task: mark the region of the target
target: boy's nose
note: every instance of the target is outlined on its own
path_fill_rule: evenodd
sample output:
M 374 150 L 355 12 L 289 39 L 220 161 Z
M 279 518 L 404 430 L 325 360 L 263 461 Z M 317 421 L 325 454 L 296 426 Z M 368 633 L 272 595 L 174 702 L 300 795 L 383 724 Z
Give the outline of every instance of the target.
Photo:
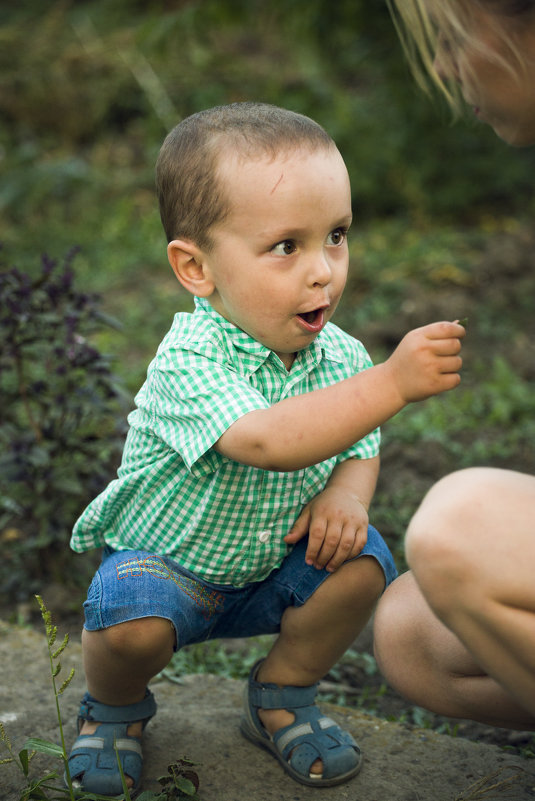
M 326 256 L 322 253 L 314 258 L 311 265 L 309 275 L 311 284 L 323 286 L 330 282 L 332 275 L 332 270 L 329 262 Z

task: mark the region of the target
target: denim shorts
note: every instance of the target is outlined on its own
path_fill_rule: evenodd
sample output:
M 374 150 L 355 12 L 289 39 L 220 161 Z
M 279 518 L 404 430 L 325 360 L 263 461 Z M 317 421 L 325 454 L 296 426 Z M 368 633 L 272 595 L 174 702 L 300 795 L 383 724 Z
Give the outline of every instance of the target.
M 209 583 L 179 565 L 171 558 L 143 551 L 104 549 L 102 562 L 89 588 L 85 606 L 85 628 L 90 631 L 100 630 L 130 620 L 153 616 L 168 619 L 175 628 L 177 648 L 209 639 L 245 637 L 279 632 L 282 614 L 288 606 L 300 607 L 331 574 L 324 569 L 319 570 L 305 563 L 307 538 L 303 538 L 285 558 L 282 564 L 263 581 L 250 583 L 241 588 Z M 379 533 L 369 525 L 367 543 L 359 556 L 372 556 L 378 561 L 385 575 L 385 588 L 396 576 L 397 572 L 389 549 Z

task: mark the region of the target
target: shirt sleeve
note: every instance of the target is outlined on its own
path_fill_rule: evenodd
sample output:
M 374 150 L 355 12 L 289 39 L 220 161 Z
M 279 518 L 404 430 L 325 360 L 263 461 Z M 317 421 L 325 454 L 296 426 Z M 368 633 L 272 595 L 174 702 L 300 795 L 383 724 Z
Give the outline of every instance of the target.
M 233 368 L 191 351 L 174 351 L 171 358 L 157 360 L 151 367 L 146 383 L 136 398 L 139 413 L 133 412 L 128 421 L 135 426 L 137 418 L 149 416 L 151 431 L 181 456 L 188 469 L 200 473 L 212 472 L 224 459 L 220 454 L 209 451 L 226 430 L 242 416 L 252 411 L 266 408 L 270 405 L 267 399 Z
M 338 456 L 337 463 L 341 462 L 351 458 L 364 459 L 369 459 L 378 455 L 380 451 L 381 433 L 379 428 L 377 428 Z

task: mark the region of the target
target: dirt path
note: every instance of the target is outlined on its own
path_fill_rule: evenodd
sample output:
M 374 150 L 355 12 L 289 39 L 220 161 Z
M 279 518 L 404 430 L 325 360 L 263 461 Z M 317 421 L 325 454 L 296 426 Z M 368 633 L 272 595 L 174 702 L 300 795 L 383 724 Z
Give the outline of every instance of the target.
M 145 789 L 159 789 L 156 778 L 166 772 L 168 763 L 185 756 L 199 764 L 200 798 L 204 801 L 300 801 L 309 799 L 339 801 L 473 801 L 494 797 L 505 801 L 528 801 L 535 798 L 535 761 L 521 759 L 494 746 L 480 744 L 423 730 L 416 730 L 342 707 L 329 707 L 329 713 L 350 730 L 361 745 L 365 755 L 364 766 L 359 776 L 346 785 L 326 790 L 304 787 L 289 780 L 272 758 L 243 739 L 239 733 L 242 683 L 214 676 L 189 676 L 179 685 L 160 680 L 152 686 L 159 705 L 159 713 L 147 729 L 145 740 Z M 50 683 L 44 636 L 30 629 L 13 627 L 0 622 L 0 716 L 17 752 L 28 736 L 36 736 L 58 743 L 59 735 Z M 72 643 L 62 657 L 62 675 L 67 676 L 72 666 L 76 669 L 75 678 L 61 699 L 66 737 L 69 742 L 75 737 L 75 710 L 83 689 L 80 644 Z M 0 765 L 1 801 L 19 801 L 23 783 L 13 765 Z M 32 763 L 32 776 L 60 767 L 52 758 L 37 755 Z M 493 784 L 497 785 L 492 794 L 487 790 Z

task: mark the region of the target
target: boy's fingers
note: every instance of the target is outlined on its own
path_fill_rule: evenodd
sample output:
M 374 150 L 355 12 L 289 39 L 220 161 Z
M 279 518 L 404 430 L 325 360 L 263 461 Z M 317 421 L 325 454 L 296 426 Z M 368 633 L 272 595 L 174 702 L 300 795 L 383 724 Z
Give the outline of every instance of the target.
M 443 357 L 440 366 L 440 372 L 444 374 L 450 373 L 454 373 L 459 372 L 462 368 L 462 359 L 459 357 Z
M 433 340 L 432 351 L 435 355 L 442 356 L 450 356 L 459 354 L 462 348 L 462 344 L 458 338 L 449 338 L 447 339 L 443 339 Z
M 315 542 L 319 542 L 319 546 L 313 563 L 316 568 L 321 569 L 326 567 L 337 551 L 340 546 L 340 542 L 342 533 L 342 526 L 336 522 L 330 521 L 320 530 L 318 540 L 315 539 L 315 533 L 311 537 Z
M 366 544 L 368 536 L 368 526 L 367 523 L 360 526 L 355 532 L 352 530 L 349 542 L 349 548 L 347 552 L 344 550 L 335 554 L 334 558 L 330 560 L 326 568 L 329 572 L 332 572 L 340 567 L 344 562 L 357 556 L 358 556 Z
M 466 335 L 466 328 L 458 322 L 450 322 L 444 321 L 424 326 L 422 330 L 429 339 L 448 339 L 452 338 L 461 339 Z
M 452 372 L 450 373 L 443 373 L 441 377 L 440 385 L 438 391 L 434 393 L 437 394 L 455 389 L 461 382 L 461 375 L 457 372 Z
M 358 530 L 356 540 L 350 556 L 352 557 L 358 556 L 366 544 L 368 537 L 368 526 L 364 525 Z
M 338 544 L 330 558 L 325 565 L 326 569 L 332 572 L 340 567 L 351 555 L 355 544 L 356 534 L 354 527 L 349 525 L 345 525 L 341 532 Z
M 286 536 L 283 538 L 285 542 L 290 543 L 298 542 L 304 536 L 308 533 L 310 518 L 310 511 L 305 507 Z
M 317 520 L 315 521 L 313 526 L 309 526 L 309 539 L 305 557 L 306 564 L 317 566 L 319 555 L 324 543 L 326 528 L 324 524 L 321 528 Z

